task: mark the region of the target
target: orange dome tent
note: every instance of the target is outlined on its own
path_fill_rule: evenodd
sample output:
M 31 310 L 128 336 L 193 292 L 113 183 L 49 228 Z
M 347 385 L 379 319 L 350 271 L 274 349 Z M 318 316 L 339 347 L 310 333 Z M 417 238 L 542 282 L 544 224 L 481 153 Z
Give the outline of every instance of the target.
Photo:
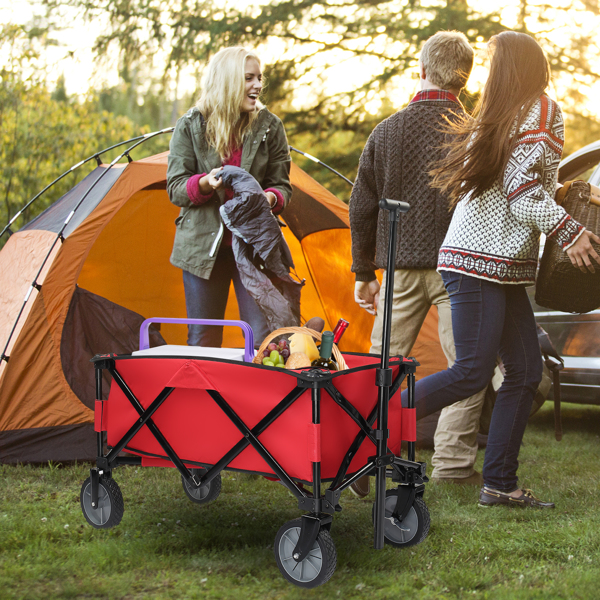
M 10 237 L 0 253 L 0 431 L 0 463 L 82 460 L 96 458 L 93 409 L 95 397 L 94 372 L 89 360 L 95 353 L 127 353 L 137 349 L 139 325 L 145 317 L 185 317 L 185 305 L 181 272 L 169 263 L 178 209 L 168 201 L 166 190 L 167 153 L 125 164 L 100 165 L 48 209 Z M 354 278 L 351 273 L 350 236 L 347 206 L 292 163 L 293 197 L 282 216 L 287 225 L 283 231 L 294 258 L 298 278 L 307 280 L 302 292 L 301 311 L 303 321 L 320 315 L 331 330 L 341 316 L 351 323 L 341 343 L 342 350 L 368 352 L 372 318 L 353 301 Z M 429 316 L 413 352 L 423 365 L 419 370 L 419 377 L 447 366 L 437 340 L 437 315 L 434 310 Z M 156 343 L 185 344 L 185 326 L 164 324 L 154 335 Z M 243 342 L 234 328 L 225 328 L 224 346 L 243 346 Z M 225 316 L 229 319 L 237 318 L 235 295 L 231 293 Z

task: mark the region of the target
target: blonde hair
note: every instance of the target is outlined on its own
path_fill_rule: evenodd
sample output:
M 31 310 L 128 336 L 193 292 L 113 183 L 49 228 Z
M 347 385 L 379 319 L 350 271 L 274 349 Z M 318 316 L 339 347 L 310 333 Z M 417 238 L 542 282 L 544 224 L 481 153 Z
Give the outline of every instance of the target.
M 240 111 L 245 95 L 245 71 L 247 58 L 253 58 L 260 64 L 259 58 L 252 52 L 242 47 L 230 47 L 222 49 L 213 56 L 209 63 L 203 82 L 202 91 L 196 105 L 206 121 L 206 139 L 209 145 L 215 148 L 223 160 L 234 150 L 242 146 L 244 136 L 251 130 L 254 121 L 263 105 L 257 102 L 255 110 L 249 113 Z
M 427 40 L 422 49 L 420 57 L 421 63 L 425 70 L 427 80 L 444 90 L 453 89 L 461 90 L 465 86 L 473 66 L 474 52 L 463 33 L 456 31 L 443 31 L 437 33 Z

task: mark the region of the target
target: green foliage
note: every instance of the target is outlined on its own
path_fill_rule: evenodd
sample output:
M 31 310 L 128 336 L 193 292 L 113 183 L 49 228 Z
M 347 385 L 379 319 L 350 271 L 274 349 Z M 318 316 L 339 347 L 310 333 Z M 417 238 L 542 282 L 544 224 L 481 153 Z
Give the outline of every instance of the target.
M 270 57 L 265 69 L 268 84 L 263 95 L 268 107 L 283 118 L 292 145 L 314 154 L 353 180 L 362 148 L 373 127 L 408 101 L 408 97 L 392 103 L 389 95 L 416 68 L 418 52 L 424 40 L 439 30 L 455 29 L 464 32 L 472 43 L 481 48 L 490 37 L 506 28 L 500 17 L 501 5 L 485 9 L 466 0 L 451 1 L 397 0 L 277 0 L 245 4 L 202 0 L 44 0 L 50 21 L 59 21 L 65 6 L 88 19 L 104 18 L 108 24 L 106 32 L 95 41 L 98 57 L 117 51 L 124 88 L 101 92 L 101 107 L 131 117 L 137 125 L 152 123 L 155 128 L 165 127 L 182 114 L 198 91 L 189 98 L 167 101 L 168 90 L 186 69 L 195 71 L 197 82 L 207 61 L 219 48 L 238 44 L 252 47 Z M 580 20 L 599 13 L 596 1 L 562 7 L 520 0 L 516 29 L 534 33 L 548 53 L 554 75 L 565 91 L 560 99 L 568 115 L 576 116 L 586 88 L 599 77 L 592 66 L 599 53 L 591 36 L 578 30 L 564 31 L 559 43 L 552 30 L 563 27 L 566 16 Z M 348 197 L 347 183 L 299 158 L 299 163 L 344 200 Z M 327 82 L 333 68 L 340 63 L 348 64 L 347 86 L 333 93 Z M 576 133 L 573 139 L 590 141 L 591 130 L 583 126 L 580 117 L 569 120 Z M 364 107 L 376 99 L 381 105 L 374 115 Z M 473 108 L 472 99 L 465 97 L 467 108 Z
M 597 451 L 600 428 L 600 408 L 563 405 L 564 438 L 559 444 L 554 440 L 552 405 L 545 406 L 531 419 L 520 455 L 520 481 L 539 495 L 556 503 L 554 511 L 503 507 L 480 509 L 477 505 L 478 487 L 428 482 L 424 496 L 432 518 L 429 536 L 421 545 L 402 550 L 387 546 L 381 551 L 373 550 L 372 509 L 374 494 L 360 501 L 346 491 L 341 495 L 342 512 L 336 514 L 330 531 L 338 553 L 337 569 L 328 584 L 313 590 L 303 590 L 286 583 L 276 567 L 272 543 L 280 525 L 301 515 L 295 500 L 279 484 L 240 473 L 224 473 L 222 493 L 215 502 L 201 507 L 188 501 L 176 469 L 120 467 L 113 474 L 123 493 L 126 510 L 121 525 L 109 530 L 95 530 L 86 523 L 79 507 L 79 490 L 92 465 L 51 466 L 0 466 L 0 596 L 7 599 L 62 598 L 212 598 L 216 600 L 313 599 L 325 600 L 350 599 L 487 600 L 563 600 L 596 598 L 600 569 L 600 503 L 597 492 L 600 480 Z M 430 464 L 432 452 L 420 451 L 417 458 Z M 476 467 L 481 470 L 484 450 L 480 450 Z
M 36 68 L 39 53 L 32 41 L 35 36 L 25 29 L 9 25 L 0 29 L 0 48 L 10 57 L 0 68 L 0 224 L 2 228 L 24 205 L 47 185 L 82 160 L 116 143 L 149 131 L 148 127 L 136 129 L 129 118 L 112 114 L 105 110 L 98 109 L 99 99 L 93 94 L 81 102 L 67 98 L 63 85 L 50 92 Z M 92 160 L 88 165 L 61 180 L 21 215 L 11 228 L 14 232 L 65 193 L 95 165 Z M 164 139 L 145 149 L 145 153 L 166 149 L 168 141 Z M 111 161 L 123 149 L 101 155 L 103 162 Z M 0 241 L 0 245 L 6 242 L 6 233 Z
M 428 2 L 413 0 L 408 2 L 361 0 L 355 2 L 311 0 L 283 0 L 240 8 L 209 1 L 202 2 L 182 0 L 45 0 L 51 15 L 60 15 L 61 7 L 79 8 L 88 19 L 103 17 L 110 23 L 109 31 L 97 40 L 96 51 L 103 56 L 111 48 L 119 50 L 123 79 L 131 81 L 132 75 L 151 64 L 163 72 L 165 81 L 176 78 L 183 67 L 192 66 L 199 73 L 212 55 L 221 47 L 239 44 L 254 47 L 276 43 L 283 49 L 266 68 L 268 84 L 264 100 L 284 118 L 290 136 L 307 133 L 326 138 L 338 131 L 360 132 L 364 139 L 370 131 L 373 120 L 365 117 L 364 104 L 375 97 L 383 99 L 392 84 L 417 62 L 416 56 L 422 42 L 435 32 L 444 29 L 457 29 L 465 32 L 471 40 L 486 39 L 503 29 L 497 13 L 477 14 L 466 3 Z M 349 77 L 349 89 L 335 94 L 328 93 L 325 83 L 328 69 L 339 62 L 357 58 L 378 60 L 378 66 L 364 78 L 365 70 L 372 69 L 372 62 L 363 67 L 356 63 L 348 68 L 361 70 L 361 78 Z M 171 48 L 164 63 L 154 63 L 159 49 Z M 300 96 L 306 96 L 301 108 L 292 102 Z
M 565 146 L 563 155 L 567 156 L 573 152 L 592 142 L 600 140 L 600 121 L 594 116 L 575 113 L 565 115 L 566 135 Z
M 3 28 L 0 44 L 11 48 L 12 66 L 3 68 L 0 110 L 4 173 L 0 177 L 0 223 L 63 170 L 101 148 L 141 133 L 169 127 L 191 106 L 199 90 L 184 94 L 178 92 L 181 75 L 193 73 L 198 85 L 207 60 L 222 47 L 237 44 L 255 48 L 266 57 L 264 102 L 284 120 L 291 144 L 320 158 L 350 179 L 355 179 L 360 153 L 374 125 L 405 105 L 415 84 L 407 86 L 408 74 L 414 72 L 421 43 L 438 30 L 455 29 L 462 31 L 480 49 L 491 36 L 506 28 L 500 17 L 500 6 L 475 10 L 469 0 L 356 0 L 277 0 L 255 4 L 209 0 L 41 0 L 48 11 L 46 17 L 28 28 Z M 548 53 L 555 78 L 564 92 L 560 98 L 568 124 L 566 153 L 594 140 L 600 131 L 597 118 L 580 110 L 587 87 L 599 77 L 593 67 L 599 51 L 589 34 L 565 30 L 559 44 L 552 30 L 562 27 L 566 16 L 584 19 L 599 12 L 596 1 L 564 8 L 520 0 L 517 29 L 534 32 Z M 83 102 L 68 98 L 62 78 L 52 91 L 45 84 L 45 70 L 39 59 L 44 47 L 56 43 L 52 36 L 64 25 L 65 8 L 88 20 L 101 19 L 108 25 L 96 42 L 97 68 L 103 68 L 102 58 L 119 55 L 120 84 L 91 92 Z M 345 200 L 349 199 L 349 185 L 333 174 L 295 154 L 294 159 L 321 183 Z M 37 205 L 42 208 L 72 186 L 75 178 L 69 176 Z M 339 64 L 346 64 L 348 76 L 334 92 L 328 80 Z M 160 138 L 143 146 L 142 154 L 165 150 L 168 140 Z M 468 109 L 473 108 L 475 97 L 461 97 Z
M 173 101 L 169 100 L 160 88 L 156 84 L 152 86 L 142 94 L 135 87 L 134 82 L 123 82 L 119 85 L 111 87 L 104 87 L 93 93 L 97 102 L 96 109 L 117 115 L 122 115 L 131 120 L 136 131 L 159 130 L 175 125 L 176 121 L 194 102 L 194 96 L 187 94 Z
M 53 101 L 49 92 L 43 85 L 15 86 L 9 90 L 4 85 L 0 90 L 0 108 L 2 120 L 0 159 L 0 178 L 4 200 L 0 214 L 4 224 L 22 206 L 46 185 L 84 158 L 109 145 L 116 139 L 132 138 L 133 130 L 131 123 L 124 117 L 115 117 L 107 112 L 97 114 L 93 103 L 70 103 Z M 28 221 L 72 187 L 76 180 L 72 177 L 66 177 L 30 208 L 23 213 L 22 219 L 15 224 L 17 228 Z

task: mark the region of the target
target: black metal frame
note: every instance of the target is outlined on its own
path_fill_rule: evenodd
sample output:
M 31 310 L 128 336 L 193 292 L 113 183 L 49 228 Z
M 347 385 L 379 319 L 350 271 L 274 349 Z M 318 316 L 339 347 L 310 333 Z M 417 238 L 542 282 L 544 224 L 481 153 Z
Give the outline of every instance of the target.
M 175 388 L 166 386 L 145 410 L 117 369 L 115 358 L 94 357 L 97 397 L 102 399 L 102 370 L 108 370 L 114 381 L 140 416 L 117 443 L 104 454 L 104 431 L 97 432 L 98 455 L 91 479 L 92 487 L 92 503 L 97 496 L 98 475 L 111 476 L 112 469 L 122 464 L 141 464 L 141 457 L 123 457 L 119 455 L 143 426 L 147 426 L 166 454 L 190 486 L 199 487 L 208 484 L 246 448 L 250 445 L 256 450 L 282 482 L 297 499 L 299 508 L 310 511 L 310 518 L 319 520 L 322 526 L 330 524 L 332 519 L 326 517 L 340 510 L 339 503 L 341 492 L 362 476 L 378 468 L 393 467 L 402 480 L 422 481 L 425 475 L 424 464 L 400 458 L 389 453 L 386 444 L 382 451 L 380 441 L 387 438 L 387 428 L 384 435 L 383 428 L 371 429 L 378 413 L 375 408 L 366 420 L 331 382 L 332 374 L 322 371 L 310 371 L 297 378 L 297 385 L 270 411 L 254 427 L 249 428 L 220 393 L 214 390 L 206 390 L 209 395 L 241 433 L 243 437 L 212 466 L 207 466 L 201 476 L 193 475 L 186 465 L 192 462 L 178 456 L 152 419 L 153 414 L 168 398 Z M 312 494 L 308 493 L 291 478 L 258 438 L 263 432 L 297 400 L 304 394 L 307 389 L 311 389 L 312 409 L 312 424 L 320 424 L 320 409 L 323 390 L 348 414 L 359 427 L 359 431 L 347 452 L 334 479 L 328 488 L 322 493 L 321 462 L 313 462 Z M 377 446 L 377 453 L 369 459 L 366 465 L 351 477 L 346 478 L 347 471 L 354 456 L 367 437 Z M 402 382 L 416 367 L 416 362 L 399 362 L 400 372 L 393 383 L 393 389 L 397 390 Z M 301 540 L 311 547 L 317 536 L 301 536 Z
M 107 369 L 123 393 L 140 416 L 117 444 L 104 455 L 104 433 L 99 431 L 97 440 L 98 450 L 97 467 L 91 470 L 92 506 L 97 502 L 100 475 L 110 477 L 113 468 L 121 464 L 141 464 L 141 457 L 119 457 L 120 453 L 143 426 L 147 426 L 166 454 L 190 486 L 200 487 L 208 484 L 246 448 L 251 444 L 298 501 L 299 508 L 310 512 L 303 516 L 300 536 L 293 554 L 294 560 L 301 561 L 311 549 L 321 528 L 330 528 L 334 512 L 341 510 L 339 500 L 341 492 L 362 476 L 376 473 L 376 488 L 374 522 L 374 548 L 379 549 L 384 546 L 384 531 L 386 476 L 399 484 L 397 502 L 392 515 L 400 521 L 407 515 L 417 495 L 422 495 L 427 480 L 425 463 L 415 461 L 415 442 L 408 442 L 407 460 L 393 454 L 388 450 L 388 408 L 390 397 L 397 393 L 402 382 L 407 379 L 408 408 L 414 408 L 416 359 L 403 359 L 391 366 L 389 352 L 391 328 L 391 314 L 396 243 L 396 228 L 400 212 L 408 210 L 407 203 L 390 200 L 380 200 L 380 207 L 390 212 L 390 237 L 384 306 L 384 320 L 381 361 L 380 367 L 373 365 L 379 390 L 377 404 L 366 420 L 332 383 L 332 378 L 340 375 L 320 370 L 306 371 L 298 374 L 296 386 L 253 427 L 249 428 L 217 390 L 205 390 L 243 436 L 216 464 L 203 467 L 201 476 L 192 474 L 185 463 L 194 463 L 179 457 L 152 420 L 152 415 L 167 399 L 173 391 L 174 387 L 165 387 L 145 410 L 116 368 L 116 355 L 103 355 L 94 357 L 97 399 L 102 400 L 102 370 Z M 359 431 L 349 448 L 331 484 L 322 495 L 321 461 L 313 462 L 312 477 L 312 494 L 301 487 L 289 476 L 258 438 L 263 432 L 297 400 L 302 396 L 307 389 L 311 389 L 312 411 L 312 423 L 319 426 L 322 390 L 359 426 Z M 376 445 L 376 454 L 368 459 L 366 465 L 349 477 L 345 477 L 351 462 L 366 437 Z M 392 368 L 397 366 L 400 371 L 394 381 Z M 372 428 L 377 420 L 377 429 Z

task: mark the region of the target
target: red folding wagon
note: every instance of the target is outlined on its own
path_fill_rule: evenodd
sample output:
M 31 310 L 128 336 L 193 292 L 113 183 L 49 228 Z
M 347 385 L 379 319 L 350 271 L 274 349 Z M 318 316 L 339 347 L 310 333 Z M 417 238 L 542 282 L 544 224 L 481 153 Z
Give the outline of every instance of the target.
M 283 525 L 276 535 L 274 549 L 277 565 L 285 578 L 298 586 L 312 588 L 328 581 L 336 567 L 336 549 L 330 534 L 334 512 L 341 511 L 340 494 L 360 477 L 370 474 L 376 475 L 376 496 L 373 514 L 376 549 L 387 543 L 400 548 L 420 543 L 428 534 L 430 519 L 423 497 L 427 465 L 415 461 L 416 422 L 414 404 L 415 371 L 418 364 L 413 358 L 389 357 L 389 342 L 397 218 L 408 206 L 403 203 L 383 199 L 379 205 L 390 212 L 390 242 L 387 277 L 382 355 L 344 353 L 348 369 L 336 372 L 314 369 L 288 370 L 253 364 L 254 342 L 251 327 L 240 321 L 201 321 L 206 324 L 235 325 L 244 329 L 245 349 L 233 357 L 223 350 L 223 358 L 198 356 L 200 350 L 184 347 L 185 356 L 169 346 L 148 349 L 148 329 L 151 322 L 201 322 L 182 319 L 147 319 L 140 330 L 140 350 L 130 355 L 99 355 L 94 358 L 97 394 L 95 421 L 98 448 L 96 464 L 81 489 L 81 505 L 85 518 L 96 529 L 117 526 L 124 513 L 123 497 L 111 473 L 118 465 L 175 466 L 181 474 L 184 491 L 192 501 L 202 505 L 216 499 L 221 491 L 221 470 L 256 473 L 280 480 L 291 491 L 304 515 Z M 102 400 L 102 370 L 113 376 L 108 400 Z M 408 390 L 408 408 L 401 407 L 399 389 L 404 380 Z M 401 457 L 401 441 L 408 441 L 407 459 Z M 386 478 L 398 485 L 386 492 Z

